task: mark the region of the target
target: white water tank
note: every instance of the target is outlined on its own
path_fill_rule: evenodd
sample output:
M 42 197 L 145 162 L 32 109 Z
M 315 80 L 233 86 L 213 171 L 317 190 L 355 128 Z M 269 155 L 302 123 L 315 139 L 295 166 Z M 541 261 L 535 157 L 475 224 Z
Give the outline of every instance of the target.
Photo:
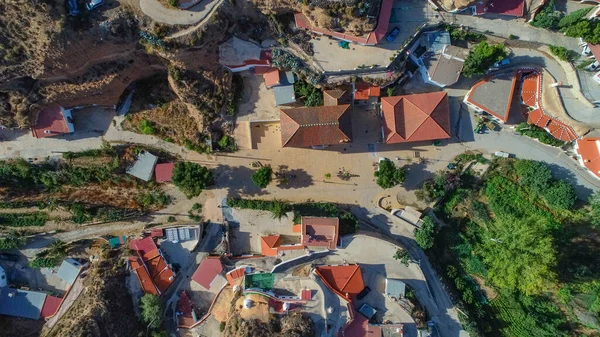
M 8 284 L 8 282 L 5 270 L 0 266 L 0 287 L 6 287 Z
M 283 305 L 283 309 L 284 311 L 288 311 L 290 309 L 290 305 L 289 302 L 284 302 Z
M 246 298 L 243 303 L 244 308 L 247 309 L 251 308 L 253 304 L 253 301 L 251 299 L 247 298 Z

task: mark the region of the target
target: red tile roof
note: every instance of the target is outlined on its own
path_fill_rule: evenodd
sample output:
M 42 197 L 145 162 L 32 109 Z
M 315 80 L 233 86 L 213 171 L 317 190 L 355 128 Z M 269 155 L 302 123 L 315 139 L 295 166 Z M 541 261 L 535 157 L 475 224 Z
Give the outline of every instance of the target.
M 59 309 L 62 302 L 62 299 L 54 296 L 47 295 L 44 302 L 40 315 L 44 319 L 55 315 L 58 310 Z
M 490 0 L 487 4 L 487 12 L 490 13 L 513 16 L 518 17 L 523 17 L 524 13 L 525 0 Z
M 346 91 L 337 89 L 333 90 L 323 90 L 323 94 L 324 104 L 326 106 L 335 106 L 340 104 L 340 100 L 343 98 L 346 93 Z M 343 103 L 346 104 L 347 102 Z
M 157 164 L 155 167 L 155 179 L 157 183 L 170 182 L 172 178 L 175 163 L 160 163 L 162 164 Z
M 384 124 L 384 135 L 386 143 L 399 143 L 450 138 L 450 116 L 448 98 L 446 92 L 434 92 L 430 93 L 387 97 L 382 98 L 382 105 Z
M 378 86 L 372 86 L 367 84 L 361 83 L 357 84 L 356 83 L 356 88 L 354 94 L 354 99 L 357 100 L 367 100 L 371 97 L 379 97 L 380 95 L 380 87 Z
M 335 249 L 337 245 L 339 226 L 339 218 L 309 217 L 302 217 L 302 238 L 301 243 L 305 246 L 319 246 L 326 247 L 330 249 Z
M 575 133 L 571 127 L 560 121 L 556 119 L 552 119 L 546 128 L 551 135 L 557 139 L 561 140 L 565 142 L 570 142 L 575 140 L 579 137 Z
M 197 269 L 192 276 L 192 280 L 201 285 L 205 289 L 210 291 L 210 286 L 214 279 L 223 271 L 223 267 L 221 262 L 219 258 L 212 258 L 208 257 L 202 261 Z
M 354 265 L 321 266 L 315 269 L 316 274 L 321 278 L 326 286 L 335 293 L 349 302 L 359 293 L 363 290 L 365 286 L 364 283 L 359 265 L 354 264 Z
M 539 94 L 540 89 L 541 91 L 541 84 L 540 86 L 541 76 L 536 72 L 528 75 L 524 77 L 521 89 L 521 95 L 523 104 L 533 107 L 537 107 L 539 99 L 538 100 Z
M 589 46 L 590 50 L 594 56 L 597 60 L 600 60 L 600 44 L 594 44 L 596 45 L 590 44 L 588 42 L 588 48 Z
M 577 140 L 577 147 L 576 152 L 581 156 L 581 160 L 584 166 L 589 170 L 595 175 L 600 178 L 600 138 L 586 138 Z
M 288 109 L 282 109 L 280 115 L 280 119 L 282 142 L 282 147 L 305 147 L 323 145 L 332 145 L 351 141 L 352 133 L 350 110 L 350 105 L 344 105 L 294 108 Z
M 305 301 L 308 301 L 312 299 L 312 291 L 309 289 L 303 289 L 301 292 L 301 299 Z
M 267 256 L 277 256 L 277 249 L 280 245 L 280 236 L 278 235 L 272 235 L 270 236 L 262 236 L 261 239 L 261 251 L 262 255 Z
M 164 235 L 163 229 L 159 228 L 154 228 L 156 229 L 152 229 L 151 233 L 151 237 L 163 237 Z
M 273 86 L 278 85 L 280 82 L 280 77 L 279 70 L 276 68 L 271 68 L 269 71 L 265 72 L 263 76 L 265 83 L 266 87 L 269 88 Z
M 529 112 L 528 115 L 527 123 L 535 125 L 541 128 L 545 128 L 548 124 L 550 122 L 551 118 L 544 114 L 541 109 L 536 109 L 534 110 Z
M 257 67 L 253 68 L 255 75 L 263 75 L 268 72 L 274 69 L 275 68 L 269 67 Z
M 297 28 L 307 29 L 317 33 L 333 37 L 339 39 L 366 45 L 374 45 L 382 41 L 387 33 L 393 5 L 393 0 L 382 0 L 377 26 L 374 31 L 370 32 L 368 35 L 361 37 L 332 31 L 310 25 L 309 20 L 301 13 L 295 13 L 294 15 Z
M 156 249 L 157 249 L 156 243 L 154 241 L 152 237 L 148 237 L 141 239 L 137 239 L 131 240 L 129 245 L 130 249 L 137 251 L 142 255 L 143 255 Z
M 66 120 L 64 115 L 60 106 L 55 106 L 42 109 L 39 113 L 36 123 L 32 128 L 32 133 L 35 138 L 42 138 L 54 136 L 64 134 L 70 133 L 69 127 Z
M 231 271 L 226 274 L 226 277 L 231 286 L 235 285 L 235 280 L 242 278 L 245 274 L 245 268 L 238 268 Z

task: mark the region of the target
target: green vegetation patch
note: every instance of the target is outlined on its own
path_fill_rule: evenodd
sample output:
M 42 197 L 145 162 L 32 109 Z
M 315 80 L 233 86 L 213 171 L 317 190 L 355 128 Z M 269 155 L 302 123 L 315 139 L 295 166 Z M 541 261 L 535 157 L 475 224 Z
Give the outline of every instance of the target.
M 523 135 L 539 140 L 541 143 L 557 147 L 561 147 L 565 145 L 565 142 L 559 140 L 555 138 L 543 129 L 540 128 L 534 125 L 530 125 L 524 122 L 517 126 L 516 131 L 517 132 Z
M 49 219 L 48 213 L 42 212 L 34 212 L 32 213 L 4 213 L 0 214 L 0 226 L 13 227 L 44 226 Z
M 462 74 L 467 77 L 471 77 L 477 75 L 483 75 L 493 64 L 502 60 L 507 57 L 508 54 L 504 45 L 502 44 L 489 44 L 483 40 L 473 48 L 471 50 L 464 64 Z

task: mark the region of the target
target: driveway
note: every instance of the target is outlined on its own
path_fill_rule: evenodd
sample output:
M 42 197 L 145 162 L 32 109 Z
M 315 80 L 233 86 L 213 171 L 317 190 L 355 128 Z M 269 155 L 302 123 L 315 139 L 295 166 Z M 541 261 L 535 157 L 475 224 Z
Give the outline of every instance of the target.
M 157 0 L 140 0 L 140 7 L 143 12 L 155 21 L 171 25 L 192 25 L 197 23 L 204 19 L 208 14 L 212 12 L 213 7 L 220 4 L 222 1 L 214 0 L 205 0 L 192 7 L 187 10 L 183 10 L 172 8 L 168 8 L 163 5 Z

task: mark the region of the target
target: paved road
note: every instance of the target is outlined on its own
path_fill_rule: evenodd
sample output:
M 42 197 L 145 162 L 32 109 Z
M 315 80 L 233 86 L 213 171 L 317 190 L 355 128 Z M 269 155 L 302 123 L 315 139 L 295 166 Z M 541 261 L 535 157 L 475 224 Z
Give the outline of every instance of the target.
M 183 10 L 172 8 L 168 8 L 161 4 L 159 0 L 140 0 L 140 7 L 143 12 L 155 21 L 172 25 L 193 25 L 204 19 L 208 14 L 212 12 L 213 7 L 221 3 L 221 1 L 213 0 L 205 0 L 187 10 Z

